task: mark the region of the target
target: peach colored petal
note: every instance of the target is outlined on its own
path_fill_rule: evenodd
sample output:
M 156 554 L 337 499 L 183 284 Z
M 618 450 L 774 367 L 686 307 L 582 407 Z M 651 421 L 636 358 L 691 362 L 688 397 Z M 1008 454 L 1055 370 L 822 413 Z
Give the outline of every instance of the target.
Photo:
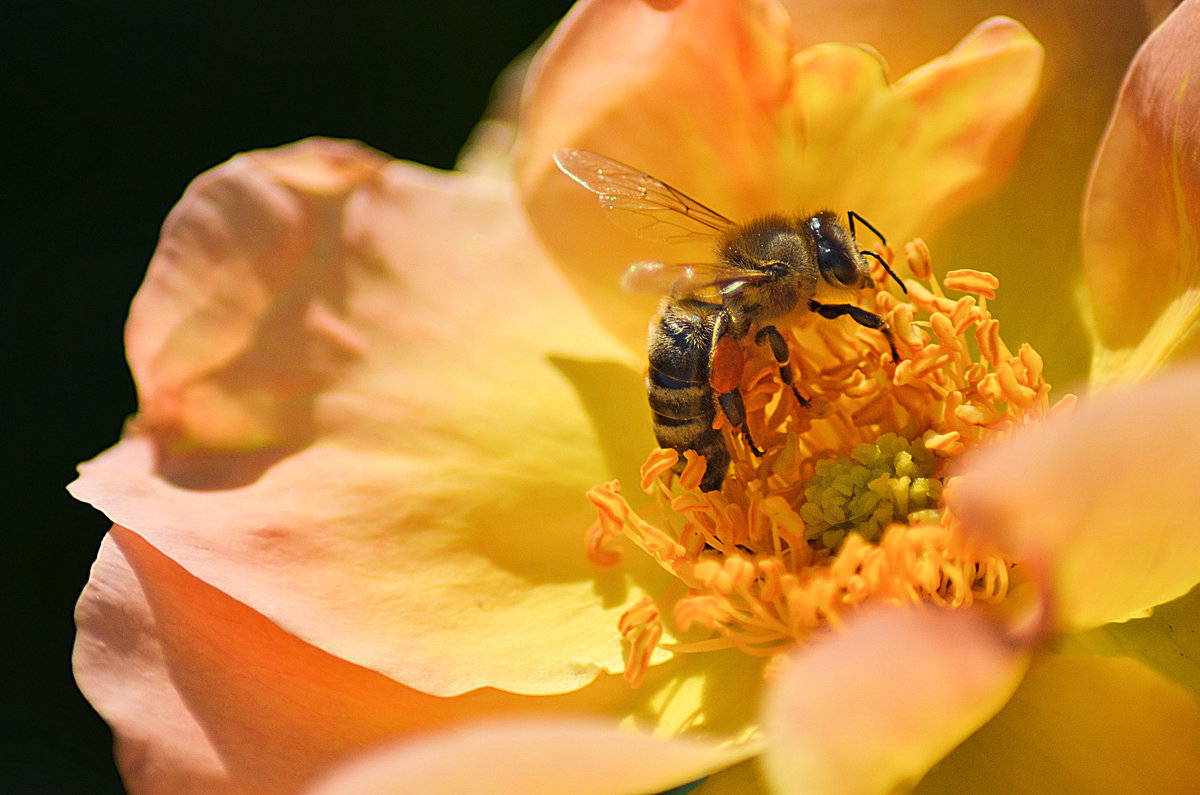
M 74 664 L 79 687 L 115 731 L 118 763 L 131 793 L 212 791 L 268 793 L 291 792 L 329 767 L 377 743 L 491 715 L 548 713 L 622 716 L 653 711 L 644 702 L 680 672 L 652 672 L 646 691 L 633 691 L 620 676 L 605 676 L 580 691 L 562 696 L 521 697 L 486 688 L 453 698 L 431 696 L 330 654 L 287 633 L 261 614 L 195 577 L 131 531 L 116 525 L 104 542 L 75 614 L 78 627 Z
M 855 208 L 897 241 L 925 231 L 1004 173 L 1029 110 L 1041 60 L 1040 47 L 1014 22 L 995 19 L 975 32 L 960 49 L 890 91 L 879 57 L 853 45 L 825 45 L 796 53 L 785 16 L 774 3 L 710 0 L 665 6 L 634 2 L 596 0 L 577 5 L 539 55 L 531 70 L 523 107 L 519 173 L 531 220 L 567 274 L 604 322 L 633 348 L 640 349 L 653 300 L 620 293 L 618 274 L 636 260 L 693 261 L 712 257 L 707 243 L 669 246 L 638 240 L 605 221 L 593 197 L 556 171 L 550 155 L 558 147 L 591 148 L 655 175 L 737 221 L 765 211 L 820 207 Z
M 865 612 L 843 634 L 829 635 L 795 656 L 767 697 L 764 719 L 768 745 L 762 761 L 776 793 L 892 793 L 909 787 L 959 742 L 994 715 L 1015 690 L 1026 667 L 1028 653 L 1006 638 L 998 624 L 974 610 L 907 609 L 887 607 Z
M 916 791 L 920 795 L 937 793 L 990 792 L 1170 793 L 1200 792 L 1200 709 L 1185 691 L 1132 660 L 1042 654 L 1036 656 L 1023 683 L 1000 713 L 934 768 Z
M 359 356 L 366 342 L 338 319 L 341 284 L 327 272 L 337 268 L 337 251 L 322 250 L 315 242 L 342 214 L 351 194 L 377 180 L 384 156 L 347 142 L 310 140 L 267 157 L 245 154 L 194 181 L 180 205 L 169 215 L 145 281 L 134 300 L 126 330 L 127 355 L 139 389 L 140 424 L 153 428 L 164 445 L 247 450 L 301 445 L 310 440 L 313 395 Z
M 633 350 L 643 351 L 646 325 L 658 299 L 621 291 L 618 278 L 628 264 L 641 259 L 693 261 L 710 258 L 709 244 L 670 245 L 638 240 L 601 217 L 595 199 L 557 171 L 550 156 L 557 147 L 592 149 L 645 169 L 729 216 L 739 211 L 727 182 L 740 179 L 743 191 L 758 183 L 768 188 L 777 175 L 762 172 L 759 153 L 772 149 L 776 132 L 766 111 L 786 97 L 791 50 L 786 18 L 772 1 L 708 0 L 683 3 L 651 3 L 640 0 L 586 0 L 575 5 L 534 60 L 524 91 L 517 165 L 528 209 L 540 235 L 599 318 Z
M 401 791 L 433 795 L 481 792 L 517 795 L 572 793 L 586 795 L 656 792 L 690 782 L 741 757 L 712 743 L 682 740 L 666 742 L 620 731 L 610 725 L 591 720 L 523 720 L 486 722 L 400 744 L 386 746 L 351 763 L 307 791 L 308 795 L 387 795 Z
M 1143 45 L 1128 72 L 1091 176 L 1084 213 L 1084 252 L 1095 350 L 1092 375 L 1094 386 L 1143 377 L 1175 357 L 1195 355 L 1200 346 L 1200 239 L 1196 231 L 1200 226 L 1200 81 L 1195 54 L 1200 48 L 1200 1 L 1186 0 Z
M 1040 577 L 1057 620 L 1067 628 L 1087 627 L 1144 615 L 1150 608 L 1184 594 L 1200 580 L 1200 536 L 1195 531 L 1200 502 L 1196 481 L 1200 468 L 1200 414 L 1200 368 L 1192 367 L 1159 377 L 1135 389 L 1091 400 L 1067 414 L 1057 415 L 1010 442 L 987 449 L 965 462 L 965 475 L 948 491 L 947 500 L 969 531 L 1012 551 L 1034 576 Z
M 517 133 L 521 92 L 537 48 L 535 44 L 510 62 L 501 73 L 492 87 L 483 118 L 473 128 L 456 161 L 454 168 L 458 171 L 493 175 L 505 179 L 512 179 L 514 150 Z
M 637 364 L 591 322 L 529 235 L 509 184 L 494 179 L 440 173 L 325 143 L 243 156 L 198 181 L 173 214 L 129 323 L 131 360 L 147 407 L 118 446 L 82 468 L 72 492 L 129 527 L 188 570 L 315 646 L 429 692 L 450 695 L 489 685 L 527 693 L 569 691 L 623 665 L 616 619 L 664 576 L 640 557 L 599 577 L 583 553 L 584 531 L 595 518 L 582 495 L 590 485 L 617 475 L 632 482 L 651 439 Z

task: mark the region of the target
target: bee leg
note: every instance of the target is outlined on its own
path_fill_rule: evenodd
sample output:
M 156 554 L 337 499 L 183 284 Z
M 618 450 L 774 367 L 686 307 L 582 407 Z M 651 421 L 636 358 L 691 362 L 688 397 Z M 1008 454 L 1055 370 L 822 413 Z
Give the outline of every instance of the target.
M 755 339 L 756 344 L 761 345 L 765 342 L 769 345 L 778 364 L 781 381 L 790 387 L 796 399 L 801 406 L 806 408 L 811 405 L 810 401 L 800 394 L 794 383 L 794 375 L 789 363 L 790 357 L 789 348 L 781 333 L 772 324 L 761 328 L 757 333 Z
M 833 319 L 846 315 L 862 326 L 880 331 L 887 339 L 894 362 L 899 362 L 900 358 L 895 345 L 894 337 L 889 326 L 883 318 L 878 315 L 851 304 L 824 304 L 811 299 L 808 304 L 810 310 L 827 319 Z
M 718 402 L 722 411 L 733 426 L 740 428 L 744 442 L 755 456 L 762 456 L 765 452 L 756 446 L 750 434 L 746 421 L 746 414 L 743 400 L 739 391 L 735 389 L 718 395 Z
M 761 456 L 764 452 L 753 443 L 746 421 L 746 413 L 739 387 L 744 367 L 745 353 L 740 343 L 728 332 L 731 322 L 728 313 L 722 312 L 714 325 L 710 362 L 710 383 L 717 396 L 719 406 L 732 425 L 740 430 L 744 440 L 754 455 Z

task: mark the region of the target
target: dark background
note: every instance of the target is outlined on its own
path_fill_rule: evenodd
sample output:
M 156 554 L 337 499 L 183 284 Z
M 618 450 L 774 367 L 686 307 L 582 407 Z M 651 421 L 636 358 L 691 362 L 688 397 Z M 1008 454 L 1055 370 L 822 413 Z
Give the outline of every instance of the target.
M 6 525 L 0 536 L 0 609 L 5 613 L 0 698 L 6 709 L 0 788 L 12 793 L 121 793 L 108 730 L 76 690 L 70 671 L 73 607 L 108 521 L 65 494 L 76 465 L 114 443 L 136 400 L 121 349 L 125 313 L 152 253 L 162 220 L 193 177 L 240 151 L 277 145 L 316 134 L 359 139 L 396 157 L 448 168 L 485 105 L 493 80 L 505 65 L 549 28 L 570 4 L 565 0 L 333 2 L 12 2 L 0 27 L 0 261 L 3 265 L 4 428 Z

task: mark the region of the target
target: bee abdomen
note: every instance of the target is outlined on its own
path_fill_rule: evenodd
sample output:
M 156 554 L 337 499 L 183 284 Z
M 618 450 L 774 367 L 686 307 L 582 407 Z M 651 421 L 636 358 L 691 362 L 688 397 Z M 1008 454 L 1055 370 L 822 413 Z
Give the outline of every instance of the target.
M 713 389 L 709 382 L 709 362 L 712 334 L 718 308 L 701 302 L 686 300 L 664 304 L 661 314 L 650 324 L 649 369 L 646 379 L 647 394 L 653 417 L 655 435 L 660 447 L 676 449 L 681 454 L 690 449 L 705 457 L 708 463 L 700 486 L 707 491 L 720 489 L 730 458 L 721 432 L 712 428 L 717 408 Z M 683 459 L 675 469 L 681 470 Z

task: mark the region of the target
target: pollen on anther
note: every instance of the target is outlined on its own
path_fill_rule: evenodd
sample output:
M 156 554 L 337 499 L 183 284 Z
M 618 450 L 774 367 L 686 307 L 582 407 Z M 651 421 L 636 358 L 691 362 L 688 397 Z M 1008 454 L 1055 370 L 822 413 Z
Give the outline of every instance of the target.
M 962 269 L 948 272 L 943 280 L 944 286 L 949 289 L 980 295 L 989 299 L 994 299 L 999 285 L 999 280 L 993 275 L 986 272 L 970 269 Z

